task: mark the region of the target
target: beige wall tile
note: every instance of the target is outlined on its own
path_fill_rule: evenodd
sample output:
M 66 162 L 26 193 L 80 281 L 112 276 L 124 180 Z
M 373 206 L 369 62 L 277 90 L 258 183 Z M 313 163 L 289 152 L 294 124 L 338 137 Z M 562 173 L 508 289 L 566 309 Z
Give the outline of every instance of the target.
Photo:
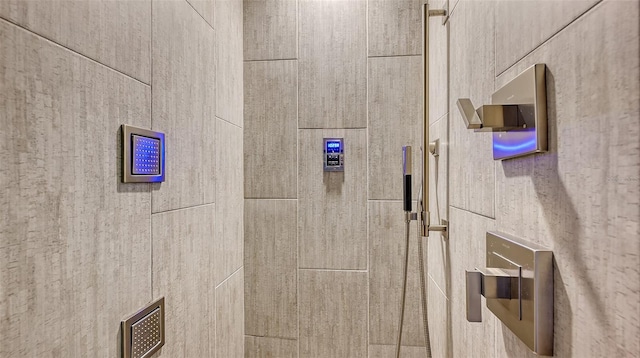
M 64 46 L 146 83 L 150 83 L 151 71 L 150 51 L 151 47 L 151 0 L 131 1 L 109 1 L 105 0 L 89 1 L 66 1 L 62 0 L 42 1 L 3 0 L 0 4 L 0 17 L 6 19 Z
M 450 304 L 451 326 L 452 352 L 454 357 L 495 357 L 495 347 L 494 340 L 495 336 L 496 318 L 486 306 L 486 301 L 482 297 L 482 323 L 471 323 L 466 320 L 466 303 L 465 270 L 472 270 L 477 267 L 486 267 L 486 232 L 495 229 L 495 220 L 484 217 L 467 211 L 451 208 L 450 212 L 451 222 L 450 231 L 451 269 L 451 289 Z
M 122 122 L 148 127 L 150 123 L 150 91 L 148 87 L 53 44 L 0 19 L 0 127 L 0 188 L 0 322 L 0 357 L 42 357 L 55 353 L 60 356 L 116 356 L 118 351 L 116 334 L 121 320 L 151 298 L 150 281 L 150 189 L 148 184 L 120 184 L 119 127 Z
M 449 35 L 450 31 L 450 27 L 449 23 L 443 24 L 443 17 L 430 17 L 429 22 L 429 122 L 432 124 L 439 120 L 448 113 L 449 109 L 448 96 L 448 89 L 450 77 L 449 71 L 450 55 L 450 40 Z M 447 0 L 430 3 L 430 9 L 446 9 Z
M 298 344 L 297 340 L 265 337 L 249 336 L 245 336 L 245 358 L 294 358 L 298 357 Z
M 215 164 L 217 176 L 216 181 L 216 209 L 215 220 L 216 224 L 215 245 L 215 283 L 219 284 L 243 265 L 243 250 L 244 246 L 243 235 L 243 207 L 244 203 L 243 184 L 243 173 L 242 162 L 243 158 L 242 147 L 243 129 L 220 119 L 216 119 L 215 142 L 216 146 L 215 157 Z
M 249 335 L 277 337 L 294 339 L 298 337 L 297 325 L 297 200 L 245 200 L 245 290 L 246 294 L 245 317 L 245 333 Z
M 216 357 L 244 357 L 245 353 L 244 348 L 244 273 L 242 267 L 215 289 L 216 311 L 216 341 L 215 345 Z
M 186 0 L 198 13 L 205 21 L 213 27 L 214 23 L 214 11 L 215 3 L 221 2 L 221 0 Z
M 393 345 L 369 345 L 369 358 L 384 358 L 395 357 L 396 351 L 396 347 Z M 400 358 L 421 358 L 426 357 L 426 347 L 401 346 L 401 351 Z
M 436 283 L 432 280 L 428 278 L 427 283 L 428 300 L 427 303 L 429 334 L 431 353 L 431 357 L 452 357 L 453 353 L 453 347 L 454 343 L 452 338 L 452 321 L 451 323 L 452 312 L 450 303 Z M 470 356 L 473 356 L 473 352 L 471 352 Z
M 492 151 L 492 133 L 477 133 L 466 128 L 455 102 L 460 98 L 470 98 L 476 107 L 489 103 L 490 97 L 494 89 L 494 32 L 493 21 L 486 20 L 493 18 L 494 1 L 460 1 L 450 19 L 451 52 L 450 107 L 450 164 L 451 189 L 450 205 L 489 217 L 494 217 L 495 195 L 495 172 Z
M 243 127 L 243 0 L 216 0 L 215 22 L 215 47 L 216 63 L 215 70 L 216 116 L 239 126 Z
M 350 269 L 367 269 L 367 248 L 366 169 L 367 158 L 366 151 L 366 137 L 365 130 L 299 130 L 299 151 L 300 161 L 298 172 L 300 187 L 298 205 L 299 268 Z M 322 148 L 323 144 L 323 137 L 333 137 L 344 138 L 345 152 L 345 172 L 323 172 Z
M 265 62 L 245 62 L 244 88 L 245 92 L 245 118 L 244 138 L 245 198 L 296 198 L 297 194 L 297 67 L 297 61 L 269 61 Z
M 367 78 L 366 27 L 366 0 L 321 1 L 317 0 L 299 0 L 299 21 L 299 74 L 299 128 L 366 128 L 366 82 Z
M 214 355 L 216 317 L 215 312 L 215 299 L 213 271 L 215 245 L 213 239 L 215 206 L 211 204 L 192 208 L 171 211 L 152 215 L 153 245 L 153 298 L 165 296 L 165 327 L 166 343 L 163 347 L 160 356 L 171 357 L 180 356 L 201 357 Z
M 496 2 L 495 11 L 495 17 L 496 35 L 495 39 L 496 47 L 496 73 L 501 73 L 521 59 L 585 12 L 600 1 L 596 0 L 548 1 L 541 2 L 528 0 L 515 2 L 502 0 Z
M 405 252 L 405 230 L 404 215 L 401 201 L 386 202 L 378 201 L 369 201 L 369 246 L 370 250 L 369 293 L 369 344 L 393 345 L 397 340 L 403 279 L 403 272 Z M 402 344 L 413 346 L 424 346 L 424 337 L 422 319 L 422 307 L 420 301 L 420 282 L 416 236 L 416 225 L 413 221 L 410 226 L 410 238 L 407 295 L 406 302 Z
M 299 290 L 300 294 L 299 317 L 299 357 L 367 357 L 367 308 L 365 303 L 367 299 L 367 273 L 352 271 L 331 271 L 299 270 Z
M 368 102 L 369 120 L 368 126 L 369 160 L 368 164 L 369 178 L 369 199 L 402 199 L 403 192 L 402 169 L 402 146 L 411 144 L 413 156 L 413 197 L 417 198 L 420 182 L 422 168 L 420 151 L 422 134 L 422 89 L 421 56 L 392 57 L 374 58 L 369 59 L 369 98 Z
M 640 353 L 640 326 L 635 318 L 640 310 L 640 258 L 640 247 L 635 239 L 639 236 L 640 160 L 640 132 L 637 126 L 640 115 L 640 61 L 638 57 L 640 38 L 638 23 L 640 5 L 630 2 L 604 1 L 497 79 L 500 86 L 534 63 L 546 63 L 550 148 L 550 153 L 501 162 L 497 169 L 497 228 L 554 250 L 555 266 L 555 356 L 632 356 Z M 508 329 L 503 329 L 503 342 L 498 347 L 509 353 L 518 347 Z
M 153 38 L 154 74 L 152 83 L 153 89 L 153 128 L 166 133 L 166 182 L 153 185 L 153 212 L 158 212 L 214 202 L 215 193 L 214 174 L 214 160 L 215 144 L 211 139 L 215 136 L 214 92 L 214 30 L 184 1 L 157 1 L 153 7 Z
M 422 47 L 422 2 L 418 0 L 398 0 L 394 1 L 384 0 L 368 0 L 368 40 L 369 56 L 383 56 L 420 54 Z
M 449 212 L 448 199 L 449 190 L 448 185 L 448 168 L 449 146 L 447 142 L 448 121 L 446 116 L 439 120 L 430 126 L 430 141 L 439 140 L 439 155 L 436 157 L 430 154 L 430 182 L 429 186 L 430 192 L 430 215 L 432 225 L 440 225 L 443 219 L 448 219 Z M 428 243 L 425 249 L 428 253 L 427 267 L 429 275 L 446 295 L 450 292 L 450 287 L 447 283 L 450 282 L 451 274 L 449 265 L 450 257 L 448 249 L 449 243 L 447 235 L 443 235 L 439 232 L 430 232 Z
M 287 0 L 244 0 L 244 60 L 292 59 L 297 58 L 297 1 Z

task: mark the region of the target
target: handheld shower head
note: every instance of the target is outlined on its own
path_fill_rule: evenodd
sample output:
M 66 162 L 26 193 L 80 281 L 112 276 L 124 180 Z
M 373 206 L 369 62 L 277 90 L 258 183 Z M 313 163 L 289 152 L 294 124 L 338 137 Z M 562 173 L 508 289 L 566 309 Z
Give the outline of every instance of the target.
M 411 184 L 412 167 L 412 163 L 411 146 L 403 146 L 403 207 L 405 212 L 411 212 L 412 210 L 411 196 L 412 196 L 411 190 L 412 182 Z

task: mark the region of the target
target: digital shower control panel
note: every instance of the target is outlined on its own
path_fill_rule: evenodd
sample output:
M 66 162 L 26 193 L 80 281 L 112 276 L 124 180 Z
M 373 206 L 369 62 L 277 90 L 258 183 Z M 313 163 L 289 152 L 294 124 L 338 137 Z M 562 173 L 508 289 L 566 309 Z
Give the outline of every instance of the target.
M 343 138 L 324 138 L 323 145 L 324 171 L 344 171 L 344 143 Z
M 126 183 L 135 182 L 160 182 L 164 181 L 164 153 L 165 147 L 164 134 L 160 132 L 156 132 L 127 125 L 122 125 L 122 165 L 123 169 L 122 182 Z

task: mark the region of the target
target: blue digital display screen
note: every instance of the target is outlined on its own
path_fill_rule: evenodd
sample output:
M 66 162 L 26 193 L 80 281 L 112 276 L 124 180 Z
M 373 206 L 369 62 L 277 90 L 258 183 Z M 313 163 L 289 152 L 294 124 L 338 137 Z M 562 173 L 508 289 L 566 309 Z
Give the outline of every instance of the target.
M 161 144 L 159 139 L 152 138 L 136 135 L 132 135 L 132 175 L 160 175 L 160 146 Z
M 336 153 L 341 151 L 341 143 L 338 141 L 327 141 L 326 144 L 326 149 L 327 153 Z

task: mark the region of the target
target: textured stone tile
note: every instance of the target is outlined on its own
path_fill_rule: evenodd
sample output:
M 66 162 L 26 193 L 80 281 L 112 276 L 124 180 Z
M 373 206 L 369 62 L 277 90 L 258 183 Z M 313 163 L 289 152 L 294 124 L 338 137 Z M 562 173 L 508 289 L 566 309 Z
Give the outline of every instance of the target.
M 213 29 L 184 1 L 157 1 L 153 7 L 153 103 L 153 128 L 166 133 L 166 181 L 153 186 L 152 211 L 158 212 L 214 202 L 215 195 L 214 172 L 214 160 L 215 144 L 211 139 L 215 137 L 214 73 L 215 61 L 213 49 L 215 38 Z
M 245 333 L 249 335 L 276 337 L 296 339 L 298 335 L 297 328 L 297 227 L 296 223 L 297 207 L 297 200 L 245 200 L 245 290 L 246 294 L 245 317 Z
M 395 357 L 396 351 L 396 347 L 393 345 L 369 345 L 369 358 L 384 358 Z M 401 346 L 401 351 L 400 358 L 421 358 L 426 357 L 426 347 Z
M 402 171 L 402 146 L 411 144 L 413 157 L 413 182 L 412 191 L 416 199 L 420 188 L 422 164 L 421 153 L 423 120 L 422 111 L 423 98 L 422 93 L 421 60 L 420 56 L 403 56 L 399 57 L 369 58 L 368 105 L 369 118 L 368 129 L 369 157 L 368 165 L 369 179 L 369 199 L 402 199 L 403 192 Z
M 3 0 L 0 4 L 0 17 L 6 19 L 55 42 L 146 83 L 150 83 L 151 71 L 151 31 L 151 0 L 129 1 L 114 1 L 102 0 L 86 1 L 78 0 L 74 1 L 62 0 L 39 1 Z
M 640 312 L 640 247 L 634 238 L 639 237 L 640 159 L 640 132 L 637 125 L 640 114 L 640 61 L 638 57 L 640 40 L 638 21 L 640 10 L 637 3 L 605 1 L 565 29 L 496 80 L 500 86 L 534 63 L 546 63 L 550 153 L 501 162 L 497 169 L 497 227 L 501 230 L 552 249 L 554 253 L 555 356 L 633 356 L 640 352 L 640 326 L 636 318 Z M 504 328 L 502 350 L 518 352 L 517 338 Z
M 297 18 L 297 1 L 285 0 L 244 0 L 244 60 L 292 59 L 297 57 L 297 31 L 298 27 Z
M 449 23 L 443 24 L 443 17 L 430 17 L 429 24 L 429 122 L 432 124 L 440 119 L 448 113 L 448 90 L 450 77 L 449 71 L 450 55 L 449 51 L 450 47 L 449 33 L 450 33 Z M 430 3 L 430 9 L 446 9 L 447 0 Z
M 367 269 L 367 248 L 366 163 L 367 163 L 365 130 L 299 130 L 299 152 L 300 160 L 298 170 L 299 185 L 298 216 L 299 268 L 350 269 Z M 345 172 L 323 172 L 322 147 L 324 137 L 344 138 L 345 152 Z
M 427 290 L 428 293 L 427 310 L 429 312 L 428 319 L 430 344 L 432 357 L 451 357 L 453 353 L 453 346 L 454 344 L 452 334 L 451 318 L 453 314 L 449 300 L 445 297 L 443 293 L 433 280 L 429 279 Z
M 450 233 L 451 266 L 452 276 L 451 280 L 450 313 L 451 319 L 452 357 L 495 357 L 495 347 L 494 340 L 495 336 L 496 318 L 486 306 L 486 300 L 482 297 L 482 322 L 467 322 L 466 317 L 466 301 L 465 270 L 472 270 L 477 267 L 486 267 L 486 232 L 495 229 L 495 221 L 491 219 L 466 211 L 451 208 L 450 213 L 451 220 Z
M 179 356 L 192 357 L 212 356 L 214 354 L 216 321 L 213 270 L 215 245 L 213 240 L 215 207 L 211 204 L 192 208 L 171 211 L 152 215 L 153 245 L 153 297 L 165 296 L 165 331 L 167 344 L 163 346 L 160 356 L 171 357 Z
M 217 175 L 216 182 L 216 208 L 215 213 L 216 231 L 214 238 L 215 246 L 214 276 L 217 285 L 243 265 L 243 207 L 244 203 L 243 184 L 243 170 L 242 165 L 243 155 L 242 151 L 243 129 L 220 119 L 216 119 L 215 141 L 216 145 L 215 158 L 215 166 Z
M 145 127 L 150 125 L 150 91 L 148 87 L 4 21 L 0 20 L 0 170 L 0 323 L 0 357 L 40 357 L 54 354 L 66 357 L 117 356 L 118 348 L 115 342 L 121 319 L 134 311 L 150 299 L 150 189 L 148 184 L 120 184 L 119 127 L 122 122 Z
M 223 2 L 225 0 L 186 0 L 198 13 L 206 22 L 212 26 L 214 25 L 214 19 L 215 3 Z
M 249 336 L 245 336 L 245 358 L 294 358 L 298 357 L 298 345 L 297 340 L 292 340 L 286 339 L 265 337 Z
M 215 345 L 216 357 L 244 357 L 245 353 L 244 348 L 244 273 L 242 267 L 215 289 L 216 309 L 216 341 Z
M 477 133 L 466 128 L 455 102 L 460 98 L 470 98 L 476 107 L 489 103 L 490 97 L 494 90 L 494 30 L 493 21 L 486 21 L 493 17 L 493 1 L 461 1 L 457 6 L 450 19 L 451 66 L 450 91 L 450 176 L 450 205 L 489 217 L 495 217 L 495 166 L 492 153 L 492 133 Z
M 297 61 L 268 61 L 266 62 L 245 62 L 244 90 L 245 94 L 244 160 L 245 176 L 245 198 L 297 198 L 297 190 Z
M 299 317 L 299 357 L 367 357 L 367 308 L 365 303 L 367 299 L 367 272 L 299 270 L 299 290 L 300 294 Z
M 243 8 L 243 0 L 216 0 L 215 23 L 215 41 L 216 69 L 215 77 L 216 91 L 216 116 L 239 126 L 243 127 Z
M 336 1 L 300 0 L 299 5 L 299 82 L 299 128 L 366 128 L 367 65 L 366 0 L 340 0 Z
M 495 8 L 496 52 L 496 73 L 501 73 L 521 59 L 585 12 L 600 1 L 598 0 L 549 1 L 514 1 L 502 0 L 496 2 Z
M 368 40 L 369 56 L 384 56 L 421 54 L 422 46 L 422 1 L 416 0 L 397 0 L 393 1 L 385 0 L 368 0 Z
M 404 214 L 401 201 L 386 202 L 378 201 L 369 201 L 369 246 L 370 250 L 369 293 L 369 344 L 394 345 L 397 340 L 405 254 L 405 229 Z M 416 346 L 424 346 L 424 340 L 420 289 L 416 225 L 413 221 L 410 226 L 410 237 L 407 293 L 403 331 L 403 345 Z
M 430 209 L 431 223 L 434 225 L 440 225 L 443 219 L 448 219 L 448 213 L 449 209 L 448 202 L 449 186 L 448 179 L 448 162 L 449 150 L 447 141 L 448 121 L 446 116 L 430 126 L 430 141 L 439 140 L 439 148 L 440 154 L 436 157 L 430 154 L 430 182 L 429 186 L 430 192 Z M 428 253 L 427 267 L 429 275 L 446 295 L 449 291 L 450 287 L 446 284 L 450 281 L 451 274 L 449 264 L 450 259 L 449 248 L 449 242 L 446 235 L 436 232 L 430 232 L 428 243 L 425 249 Z

